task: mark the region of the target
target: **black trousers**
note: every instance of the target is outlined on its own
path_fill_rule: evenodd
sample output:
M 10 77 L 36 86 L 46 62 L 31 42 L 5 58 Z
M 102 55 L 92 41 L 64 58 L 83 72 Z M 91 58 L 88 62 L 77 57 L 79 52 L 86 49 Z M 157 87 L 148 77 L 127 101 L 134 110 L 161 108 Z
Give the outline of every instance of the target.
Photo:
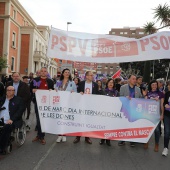
M 37 129 L 37 135 L 40 139 L 44 139 L 45 133 L 42 133 L 41 128 L 40 120 L 39 116 L 37 103 L 35 102 L 34 104 L 36 117 L 37 121 L 37 127 L 36 125 Z
M 31 101 L 31 100 L 27 102 L 29 103 L 26 103 L 27 116 L 27 119 L 29 119 L 31 108 Z
M 12 125 L 8 124 L 5 124 L 1 130 L 0 135 L 0 148 L 1 150 L 5 150 L 8 145 L 10 139 L 11 133 L 14 128 L 14 127 L 13 123 Z

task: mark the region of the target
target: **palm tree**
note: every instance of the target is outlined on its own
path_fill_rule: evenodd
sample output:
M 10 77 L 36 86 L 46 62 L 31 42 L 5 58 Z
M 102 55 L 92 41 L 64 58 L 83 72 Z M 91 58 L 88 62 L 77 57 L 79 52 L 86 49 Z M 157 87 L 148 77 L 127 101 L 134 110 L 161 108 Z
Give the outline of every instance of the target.
M 160 21 L 160 26 L 163 26 L 160 28 L 159 29 L 169 26 L 170 26 L 170 8 L 168 4 L 166 2 L 164 5 L 160 5 L 160 3 L 157 8 L 153 9 L 155 11 L 154 14 L 154 19 L 157 19 L 157 22 Z
M 151 67 L 151 61 L 145 61 L 144 66 L 144 73 L 143 77 L 144 81 L 149 83 L 150 81 Z M 148 34 L 152 34 L 157 32 L 157 28 L 155 27 L 155 23 L 153 22 L 147 22 L 144 26 L 144 32 Z M 154 65 L 154 60 L 153 63 Z
M 145 33 L 152 34 L 157 32 L 157 28 L 155 27 L 155 23 L 153 22 L 148 22 L 144 25 L 143 29 L 144 28 Z

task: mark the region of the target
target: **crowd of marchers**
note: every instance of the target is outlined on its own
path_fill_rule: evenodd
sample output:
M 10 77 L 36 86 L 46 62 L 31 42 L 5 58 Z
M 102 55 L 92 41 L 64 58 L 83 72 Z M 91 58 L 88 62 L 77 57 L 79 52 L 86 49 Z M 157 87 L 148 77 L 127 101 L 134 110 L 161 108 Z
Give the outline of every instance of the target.
M 34 110 L 36 117 L 36 124 L 35 131 L 37 131 L 37 135 L 35 137 L 31 142 L 38 142 L 43 145 L 46 145 L 45 135 L 46 134 L 42 132 L 35 93 L 39 89 L 43 90 L 47 90 L 66 91 L 83 94 L 96 95 L 105 95 L 109 97 L 117 97 L 122 96 L 127 97 L 130 101 L 132 97 L 133 98 L 140 98 L 153 100 L 160 101 L 160 121 L 154 132 L 155 140 L 154 151 L 158 153 L 159 147 L 159 139 L 162 133 L 161 124 L 165 125 L 164 126 L 164 146 L 162 154 L 164 156 L 168 156 L 168 149 L 170 133 L 170 82 L 165 83 L 162 79 L 154 80 L 148 83 L 143 83 L 143 79 L 142 76 L 129 75 L 128 80 L 123 80 L 120 78 L 113 79 L 104 77 L 99 80 L 94 80 L 93 72 L 87 71 L 85 74 L 84 80 L 81 80 L 78 76 L 72 79 L 71 74 L 69 69 L 64 69 L 59 77 L 55 76 L 51 78 L 46 67 L 43 67 L 35 73 L 37 74 L 30 73 L 29 76 L 25 76 L 21 77 L 20 73 L 16 72 L 12 73 L 12 75 L 8 77 L 7 76 L 3 76 L 0 83 L 0 148 L 0 154 L 6 154 L 6 149 L 8 145 L 10 139 L 11 133 L 13 129 L 18 128 L 22 126 L 22 118 L 24 113 L 26 113 L 26 119 L 29 120 L 31 107 L 31 101 L 34 105 Z M 58 143 L 67 141 L 65 134 L 57 134 L 56 142 Z M 107 146 L 111 146 L 111 140 L 101 139 L 99 142 L 100 146 L 106 143 Z M 79 143 L 81 136 L 76 136 L 73 142 L 75 144 Z M 92 144 L 92 140 L 87 136 L 84 141 L 88 144 Z M 125 141 L 119 141 L 117 146 L 121 146 L 125 145 Z M 148 149 L 149 142 L 144 145 L 144 149 Z M 130 142 L 130 146 L 133 147 L 135 146 L 135 142 Z M 30 128 L 28 124 L 26 128 Z

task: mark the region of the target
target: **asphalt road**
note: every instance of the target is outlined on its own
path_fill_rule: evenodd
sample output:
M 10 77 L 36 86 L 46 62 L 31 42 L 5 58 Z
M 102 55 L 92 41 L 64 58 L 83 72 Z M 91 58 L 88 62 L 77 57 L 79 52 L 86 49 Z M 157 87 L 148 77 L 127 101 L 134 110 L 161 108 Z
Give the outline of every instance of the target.
M 92 139 L 93 143 L 92 145 L 86 144 L 83 137 L 81 138 L 81 142 L 77 144 L 73 144 L 74 137 L 67 137 L 67 143 L 56 143 L 55 141 L 58 136 L 47 134 L 45 138 L 47 142 L 47 145 L 42 145 L 38 142 L 32 143 L 32 139 L 36 136 L 36 132 L 34 131 L 35 123 L 35 114 L 32 108 L 32 112 L 30 120 L 31 124 L 31 131 L 27 133 L 27 137 L 25 142 L 23 146 L 17 147 L 15 143 L 13 143 L 13 148 L 12 153 L 5 156 L 0 155 L 0 170 L 161 170 L 170 170 L 170 154 L 168 157 L 164 157 L 161 155 L 163 148 L 163 136 L 161 137 L 160 142 L 160 149 L 158 153 L 153 152 L 154 144 L 154 137 L 151 138 L 148 151 L 143 149 L 143 144 L 137 144 L 134 148 L 130 147 L 128 142 L 123 146 L 118 146 L 116 141 L 111 142 L 112 146 L 110 147 L 106 145 L 99 145 L 99 139 Z

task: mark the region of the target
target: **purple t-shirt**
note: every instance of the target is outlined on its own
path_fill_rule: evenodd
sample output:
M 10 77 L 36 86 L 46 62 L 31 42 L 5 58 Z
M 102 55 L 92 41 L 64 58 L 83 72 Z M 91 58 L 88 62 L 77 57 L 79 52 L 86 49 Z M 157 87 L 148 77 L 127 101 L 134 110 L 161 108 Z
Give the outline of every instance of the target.
M 147 93 L 147 97 L 148 99 L 159 98 L 159 100 L 163 98 L 164 98 L 164 93 L 160 91 L 152 91 Z

